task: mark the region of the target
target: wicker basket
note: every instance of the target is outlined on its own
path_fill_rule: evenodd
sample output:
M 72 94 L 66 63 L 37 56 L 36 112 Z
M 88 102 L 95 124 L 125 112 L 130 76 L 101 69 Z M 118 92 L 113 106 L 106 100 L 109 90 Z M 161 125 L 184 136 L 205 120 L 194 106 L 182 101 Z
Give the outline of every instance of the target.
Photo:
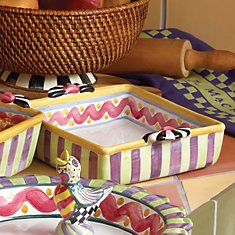
M 51 11 L 27 9 L 4 7 L 0 7 L 0 68 L 16 72 L 43 75 L 61 75 L 74 74 L 88 72 L 95 72 L 103 69 L 123 57 L 132 47 L 140 34 L 147 12 L 149 0 L 137 0 L 137 1 L 118 7 L 99 9 L 95 10 L 73 11 Z

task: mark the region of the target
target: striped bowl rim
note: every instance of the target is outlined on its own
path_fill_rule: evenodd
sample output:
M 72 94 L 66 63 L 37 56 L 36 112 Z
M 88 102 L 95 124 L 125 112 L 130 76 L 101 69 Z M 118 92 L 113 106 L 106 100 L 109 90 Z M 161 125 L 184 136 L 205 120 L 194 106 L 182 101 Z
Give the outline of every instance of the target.
M 165 223 L 165 229 L 163 235 L 173 234 L 175 235 L 179 235 L 183 234 L 188 235 L 192 227 L 192 221 L 186 217 L 184 209 L 173 205 L 169 203 L 169 199 L 165 196 L 155 195 L 149 194 L 147 191 L 140 187 L 120 185 L 114 183 L 110 181 L 95 179 L 82 179 L 81 182 L 85 187 L 102 187 L 113 186 L 113 193 L 121 195 L 137 202 L 150 208 L 160 215 Z M 32 186 L 30 187 L 39 186 L 54 186 L 61 182 L 60 181 L 59 177 L 54 177 L 39 175 L 29 175 L 22 177 L 13 177 L 9 178 L 5 177 L 0 177 L 0 190 L 9 188 L 27 186 Z M 174 208 L 178 211 L 178 213 L 168 214 L 166 211 L 171 209 Z M 13 220 L 18 218 L 14 217 Z

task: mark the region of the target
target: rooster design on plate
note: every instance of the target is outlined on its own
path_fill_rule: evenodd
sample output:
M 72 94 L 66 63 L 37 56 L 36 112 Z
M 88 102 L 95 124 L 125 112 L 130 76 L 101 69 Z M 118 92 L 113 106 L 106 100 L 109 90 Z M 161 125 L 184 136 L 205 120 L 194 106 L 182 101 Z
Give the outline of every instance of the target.
M 84 188 L 80 182 L 80 178 L 81 166 L 79 162 L 76 158 L 72 156 L 65 150 L 62 154 L 60 158 L 57 158 L 57 170 L 58 174 L 61 179 L 61 183 L 56 187 L 54 195 L 54 200 L 57 207 L 63 219 L 58 225 L 56 229 L 56 235 L 73 235 L 93 235 L 94 231 L 91 225 L 89 224 L 88 219 L 91 216 L 96 212 L 99 207 L 100 203 L 111 193 L 113 187 L 101 188 Z

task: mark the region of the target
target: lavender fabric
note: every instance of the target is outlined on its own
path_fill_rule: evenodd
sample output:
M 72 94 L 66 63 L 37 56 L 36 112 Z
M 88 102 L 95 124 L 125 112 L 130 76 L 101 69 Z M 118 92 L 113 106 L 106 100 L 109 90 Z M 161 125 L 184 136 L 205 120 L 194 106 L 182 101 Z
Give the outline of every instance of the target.
M 235 136 L 235 70 L 229 71 L 224 73 L 203 69 L 198 69 L 193 71 L 189 78 L 171 79 L 173 78 L 165 77 L 155 74 L 131 74 L 119 75 L 124 78 L 125 78 L 135 85 L 146 86 L 151 86 L 160 89 L 163 93 L 163 97 L 197 112 L 221 121 L 226 125 L 226 133 Z M 163 30 L 147 30 L 142 32 L 141 37 L 146 38 L 169 38 L 173 39 L 175 38 L 188 39 L 192 43 L 193 49 L 200 51 L 205 51 L 212 50 L 212 47 L 190 34 L 177 29 L 165 29 Z

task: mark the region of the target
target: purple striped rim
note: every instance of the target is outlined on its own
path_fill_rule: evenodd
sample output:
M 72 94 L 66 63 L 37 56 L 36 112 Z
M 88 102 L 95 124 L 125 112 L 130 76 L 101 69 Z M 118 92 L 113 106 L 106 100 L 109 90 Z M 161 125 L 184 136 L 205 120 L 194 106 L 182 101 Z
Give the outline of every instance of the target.
M 187 223 L 171 223 L 173 224 L 169 224 L 168 223 L 167 228 L 183 228 L 187 230 L 188 232 L 192 227 L 192 225 Z
M 110 181 L 105 181 L 102 185 L 103 189 L 104 188 L 111 186 L 115 186 L 116 184 L 114 182 Z
M 15 136 L 14 136 L 11 141 L 11 144 L 9 153 L 7 162 L 6 171 L 5 175 L 7 176 L 11 176 L 12 174 L 12 170 L 13 164 L 15 157 L 17 149 L 19 139 L 19 135 Z
M 12 183 L 8 178 L 4 177 L 0 177 L 0 184 L 5 187 L 8 187 L 14 185 Z
M 65 144 L 65 139 L 61 137 L 59 137 L 58 140 L 57 152 L 57 156 L 55 157 L 60 157 L 63 152 L 65 147 L 64 148 Z
M 213 133 L 211 134 L 209 134 L 208 137 L 208 146 L 207 150 L 208 148 L 207 153 L 207 162 L 206 164 L 207 166 L 212 164 L 214 157 L 215 141 L 215 134 Z
M 160 176 L 161 172 L 162 160 L 162 144 L 158 144 L 156 143 L 151 146 L 151 178 L 155 178 Z
M 165 204 L 162 204 L 156 207 L 158 208 L 158 209 L 162 211 L 163 210 L 172 208 L 176 208 L 176 206 L 174 206 L 168 203 L 163 203 Z
M 23 171 L 21 170 L 25 169 L 26 164 L 29 151 L 30 146 L 32 141 L 33 133 L 34 128 L 31 128 L 27 130 L 25 139 L 24 146 L 22 151 L 20 163 L 18 171 Z
M 176 212 L 178 213 L 173 213 L 166 215 L 165 216 L 166 219 L 172 219 L 177 217 L 182 218 L 186 217 L 185 216 L 184 213 L 180 212 Z
M 131 187 L 121 193 L 125 194 L 123 195 L 131 196 L 135 194 L 140 191 L 144 191 L 143 190 L 142 188 L 133 186 L 134 187 Z
M 104 182 L 101 187 L 104 188 L 110 186 L 114 186 L 118 183 L 115 183 L 111 181 L 104 181 Z M 81 181 L 80 181 L 82 185 L 86 186 L 90 186 L 89 185 L 91 181 L 91 179 L 87 179 L 81 178 Z
M 76 157 L 80 163 L 81 153 L 81 146 L 77 145 L 73 143 L 72 146 L 72 156 Z
M 38 182 L 37 176 L 33 175 L 28 175 L 23 177 L 24 180 L 26 185 L 36 185 L 40 184 Z M 5 186 L 3 187 L 8 187 L 13 185 L 9 178 L 5 177 L 0 177 L 0 185 Z M 61 182 L 60 178 L 58 177 L 49 177 L 51 185 L 52 184 L 57 184 Z
M 92 179 L 97 179 L 98 175 L 98 155 L 95 153 L 91 151 L 90 150 L 89 159 L 89 178 Z
M 166 198 L 164 196 L 154 195 L 148 195 L 143 198 L 141 199 L 143 200 L 147 203 L 151 203 L 150 202 L 164 198 Z
M 38 183 L 38 181 L 36 177 L 32 175 L 27 175 L 29 176 L 25 176 L 24 179 L 25 183 L 28 185 L 37 185 Z
M 1 165 L 3 154 L 5 143 L 5 142 L 1 143 L 0 144 L 0 165 Z M 1 171 L 0 174 L 2 174 Z
M 174 175 L 180 172 L 181 164 L 181 139 L 174 141 L 171 142 L 170 147 L 170 171 L 170 175 Z
M 140 149 L 135 149 L 137 150 L 132 150 L 131 153 L 132 168 L 131 173 L 131 183 L 136 182 L 138 182 L 140 178 L 140 169 L 141 165 L 140 154 Z
M 61 183 L 61 179 L 58 177 L 50 177 L 50 180 L 52 184 L 56 184 Z
M 50 132 L 47 130 L 45 130 L 44 139 L 44 161 L 49 164 L 51 163 L 50 159 L 50 155 L 51 139 L 51 132 Z
M 104 188 L 105 188 L 109 186 L 114 186 L 118 183 L 115 183 L 111 181 L 104 181 L 104 182 L 101 187 Z M 82 185 L 86 186 L 90 186 L 89 185 L 91 181 L 92 180 L 88 179 L 81 178 L 81 181 L 80 181 Z
M 190 140 L 190 163 L 189 170 L 193 170 L 196 169 L 198 160 L 198 138 L 196 135 L 194 138 L 193 136 Z
M 110 159 L 111 180 L 115 182 L 120 183 L 121 166 L 121 152 L 115 154 L 110 156 Z

